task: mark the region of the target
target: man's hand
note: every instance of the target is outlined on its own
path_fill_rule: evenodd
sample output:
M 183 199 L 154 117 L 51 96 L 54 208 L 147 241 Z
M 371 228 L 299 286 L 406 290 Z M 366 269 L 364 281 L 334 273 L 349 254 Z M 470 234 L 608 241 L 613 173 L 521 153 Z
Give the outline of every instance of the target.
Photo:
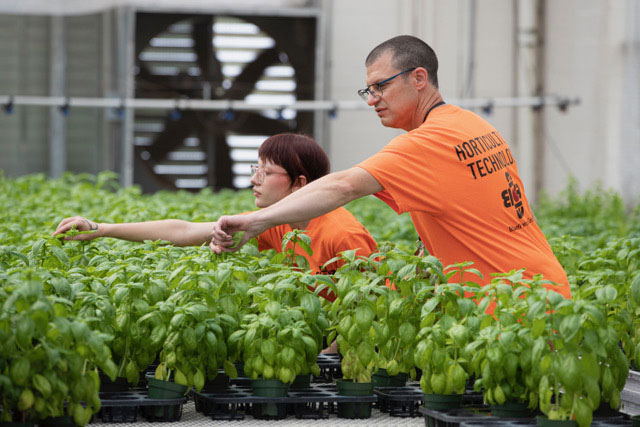
M 65 236 L 63 240 L 90 240 L 99 237 L 98 230 L 99 232 L 99 225 L 93 221 L 87 219 L 79 216 L 64 218 L 59 224 L 52 236 L 69 232 L 75 225 L 75 229 L 79 231 L 92 232 L 88 233 L 78 234 L 74 236 Z
M 243 245 L 252 238 L 257 236 L 264 230 L 260 230 L 257 226 L 250 221 L 251 214 L 246 215 L 222 216 L 214 225 L 211 234 L 210 248 L 214 253 L 219 254 L 223 252 L 235 252 Z M 245 232 L 240 239 L 236 242 L 233 235 L 241 232 Z

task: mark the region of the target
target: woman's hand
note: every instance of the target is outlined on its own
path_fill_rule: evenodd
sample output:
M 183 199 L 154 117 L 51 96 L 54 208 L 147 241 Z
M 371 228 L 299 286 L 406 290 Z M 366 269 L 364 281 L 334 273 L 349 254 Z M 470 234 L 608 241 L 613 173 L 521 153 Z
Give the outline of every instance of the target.
M 90 240 L 99 237 L 100 226 L 95 222 L 79 216 L 72 217 L 66 218 L 59 223 L 53 235 L 63 234 L 71 230 L 74 226 L 79 231 L 89 231 L 92 233 L 78 234 L 74 236 L 65 236 L 63 240 Z

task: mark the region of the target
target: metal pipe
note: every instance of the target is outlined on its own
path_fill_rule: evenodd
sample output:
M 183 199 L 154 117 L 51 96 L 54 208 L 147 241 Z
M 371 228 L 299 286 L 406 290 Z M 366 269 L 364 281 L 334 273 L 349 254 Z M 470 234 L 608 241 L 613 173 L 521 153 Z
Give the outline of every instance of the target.
M 67 62 L 67 58 L 65 42 L 64 17 L 60 16 L 49 17 L 50 27 L 49 33 L 50 37 L 50 65 L 51 71 L 49 77 L 49 91 L 52 96 L 60 95 L 66 93 L 65 75 Z M 51 176 L 55 178 L 60 177 L 67 168 L 67 140 L 66 117 L 54 106 L 49 107 L 49 171 Z
M 221 111 L 231 110 L 244 111 L 259 111 L 267 109 L 290 109 L 298 111 L 368 110 L 372 108 L 360 100 L 345 100 L 341 101 L 321 100 L 303 100 L 290 103 L 255 103 L 238 100 L 167 99 L 142 98 L 92 97 L 36 96 L 11 95 L 0 95 L 0 105 L 47 106 L 57 107 L 147 109 L 170 110 L 198 110 Z M 448 103 L 457 105 L 463 108 L 519 108 L 526 107 L 539 108 L 545 106 L 556 106 L 561 109 L 580 104 L 580 98 L 556 95 L 546 95 L 544 96 L 511 97 L 448 99 Z

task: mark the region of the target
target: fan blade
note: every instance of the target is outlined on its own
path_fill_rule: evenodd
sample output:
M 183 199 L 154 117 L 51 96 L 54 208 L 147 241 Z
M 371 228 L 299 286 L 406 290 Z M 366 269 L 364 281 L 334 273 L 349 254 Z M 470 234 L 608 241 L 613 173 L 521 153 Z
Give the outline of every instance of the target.
M 291 132 L 292 130 L 288 123 L 286 122 L 270 119 L 256 112 L 239 112 L 235 120 L 229 124 L 229 130 L 248 135 L 272 135 L 285 132 Z
M 221 69 L 221 65 L 216 56 L 212 45 L 213 35 L 213 16 L 207 16 L 194 22 L 192 30 L 192 35 L 194 42 L 194 50 L 197 56 L 197 62 L 201 72 L 201 79 L 210 82 L 212 90 L 220 86 L 223 78 Z M 212 95 L 216 92 L 213 90 Z
M 181 111 L 182 117 L 175 121 L 167 117 L 164 124 L 164 130 L 154 138 L 153 142 L 147 149 L 152 159 L 157 162 L 164 160 L 168 153 L 175 150 L 187 137 L 194 133 L 198 122 L 194 111 Z
M 225 98 L 239 100 L 243 99 L 251 93 L 256 83 L 262 75 L 267 67 L 275 63 L 280 63 L 279 55 L 277 50 L 273 48 L 262 51 L 255 61 L 247 65 L 239 75 L 235 78 L 231 87 L 225 94 Z

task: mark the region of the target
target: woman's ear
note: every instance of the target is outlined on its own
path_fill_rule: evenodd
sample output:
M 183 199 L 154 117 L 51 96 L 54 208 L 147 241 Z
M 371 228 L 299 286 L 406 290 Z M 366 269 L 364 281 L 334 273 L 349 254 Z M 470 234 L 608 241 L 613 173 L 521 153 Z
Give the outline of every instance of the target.
M 292 185 L 292 191 L 295 191 L 300 188 L 307 184 L 307 180 L 306 176 L 302 175 L 301 175 L 297 177 L 295 181 Z

